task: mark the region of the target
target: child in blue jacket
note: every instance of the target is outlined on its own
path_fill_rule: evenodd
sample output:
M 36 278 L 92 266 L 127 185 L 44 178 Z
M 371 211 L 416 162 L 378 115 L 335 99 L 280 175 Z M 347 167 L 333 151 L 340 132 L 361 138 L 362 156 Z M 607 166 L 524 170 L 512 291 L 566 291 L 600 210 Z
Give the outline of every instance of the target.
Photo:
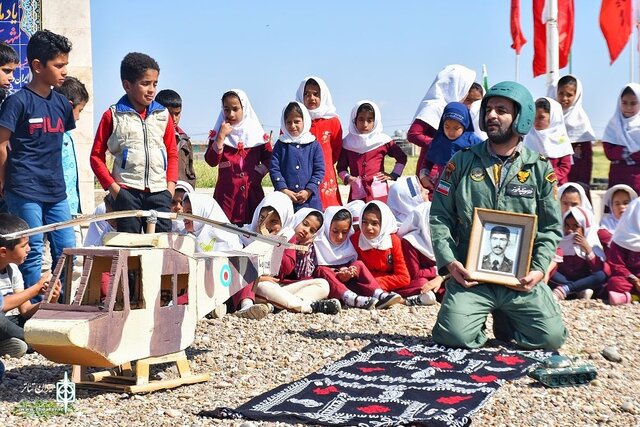
M 305 207 L 309 207 L 322 211 L 322 207 L 318 192 L 319 186 L 324 177 L 325 171 L 323 154 L 320 144 L 310 132 L 311 124 L 310 114 L 304 105 L 298 102 L 291 102 L 284 108 L 281 120 L 281 128 L 282 134 L 273 149 L 270 170 L 270 176 L 276 191 L 281 191 L 291 199 L 295 211 Z

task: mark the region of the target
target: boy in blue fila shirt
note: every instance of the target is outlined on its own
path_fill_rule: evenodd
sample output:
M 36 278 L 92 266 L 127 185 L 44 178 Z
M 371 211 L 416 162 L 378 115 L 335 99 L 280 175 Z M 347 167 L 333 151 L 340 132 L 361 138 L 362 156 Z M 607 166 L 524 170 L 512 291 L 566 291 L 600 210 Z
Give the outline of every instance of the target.
M 71 219 L 66 196 L 66 188 L 61 163 L 62 142 L 64 132 L 75 128 L 72 107 L 65 97 L 50 88 L 62 85 L 66 77 L 71 44 L 67 38 L 47 30 L 35 32 L 27 46 L 27 57 L 33 77 L 31 81 L 19 91 L 7 98 L 0 109 L 0 191 L 4 196 L 9 212 L 25 220 L 30 228 Z M 40 280 L 43 248 L 43 234 L 29 237 L 30 252 L 26 260 L 19 268 L 23 276 L 25 288 L 35 285 Z M 53 263 L 54 267 L 64 248 L 74 247 L 74 229 L 66 228 L 49 233 Z M 7 148 L 10 144 L 11 149 L 8 154 Z

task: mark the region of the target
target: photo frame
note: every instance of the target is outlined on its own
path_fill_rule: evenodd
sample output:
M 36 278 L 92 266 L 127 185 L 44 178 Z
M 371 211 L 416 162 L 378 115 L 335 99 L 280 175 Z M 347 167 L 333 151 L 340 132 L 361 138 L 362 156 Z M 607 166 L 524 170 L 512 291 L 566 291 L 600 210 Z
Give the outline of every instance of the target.
M 537 215 L 525 214 L 478 208 L 474 208 L 473 220 L 465 268 L 469 271 L 471 280 L 486 282 L 507 286 L 519 286 L 519 278 L 528 274 L 532 254 L 534 238 L 537 228 Z

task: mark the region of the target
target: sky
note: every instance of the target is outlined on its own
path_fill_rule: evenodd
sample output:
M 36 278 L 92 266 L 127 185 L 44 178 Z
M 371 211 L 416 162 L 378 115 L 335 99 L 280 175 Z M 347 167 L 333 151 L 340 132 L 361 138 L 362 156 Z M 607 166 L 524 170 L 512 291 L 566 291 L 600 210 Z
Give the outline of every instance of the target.
M 385 133 L 409 129 L 417 107 L 437 73 L 447 64 L 458 63 L 476 70 L 478 83 L 482 81 L 482 65 L 486 63 L 490 84 L 515 79 L 515 57 L 509 27 L 510 4 L 509 0 L 435 0 L 421 1 L 389 0 L 308 2 L 287 0 L 230 2 L 195 0 L 180 2 L 164 0 L 91 0 L 95 127 L 103 112 L 124 94 L 119 76 L 120 61 L 129 52 L 142 52 L 154 57 L 161 67 L 158 89 L 174 88 L 183 98 L 182 128 L 196 140 L 205 140 L 219 113 L 221 96 L 227 89 L 238 88 L 246 92 L 265 129 L 277 134 L 282 108 L 293 99 L 302 78 L 315 74 L 327 82 L 346 133 L 350 111 L 358 100 L 369 99 L 379 104 Z M 630 80 L 630 42 L 612 66 L 598 22 L 600 1 L 575 1 L 574 39 L 572 49 L 572 73 L 582 80 L 584 105 L 597 135 L 601 135 L 614 110 L 621 90 Z M 546 76 L 532 77 L 533 43 L 532 0 L 521 0 L 521 22 L 526 40 L 520 58 L 520 82 L 527 86 L 535 98 L 546 95 Z M 638 82 L 638 54 L 635 50 L 634 80 Z M 560 71 L 560 76 L 569 73 L 568 67 Z

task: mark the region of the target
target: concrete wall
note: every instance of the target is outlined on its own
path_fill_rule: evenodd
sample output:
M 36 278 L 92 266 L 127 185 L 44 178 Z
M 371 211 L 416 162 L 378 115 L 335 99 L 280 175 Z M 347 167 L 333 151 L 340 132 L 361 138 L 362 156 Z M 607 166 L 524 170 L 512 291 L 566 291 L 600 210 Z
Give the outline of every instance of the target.
M 42 28 L 65 36 L 73 43 L 68 70 L 68 74 L 81 80 L 87 86 L 90 98 L 79 120 L 76 124 L 77 128 L 73 133 L 77 154 L 79 173 L 81 205 L 84 213 L 92 213 L 94 209 L 94 175 L 90 168 L 88 159 L 94 136 L 93 109 L 93 91 L 91 33 L 90 0 L 42 0 Z

